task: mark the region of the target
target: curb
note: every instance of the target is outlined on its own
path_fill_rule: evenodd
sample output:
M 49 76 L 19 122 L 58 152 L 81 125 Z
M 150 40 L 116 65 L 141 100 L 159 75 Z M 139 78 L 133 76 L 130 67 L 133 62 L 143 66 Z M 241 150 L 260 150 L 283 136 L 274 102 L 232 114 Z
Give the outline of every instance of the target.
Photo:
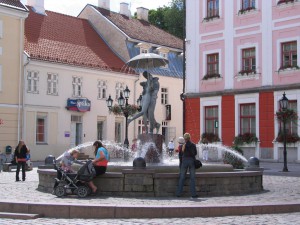
M 4 216 L 6 211 L 7 216 L 15 214 L 34 215 L 41 217 L 43 216 L 49 218 L 81 218 L 85 219 L 100 218 L 151 218 L 202 217 L 240 216 L 241 215 L 270 214 L 300 212 L 300 203 L 280 203 L 274 204 L 240 205 L 201 206 L 187 206 L 183 207 L 175 206 L 136 206 L 98 205 L 59 204 L 35 203 L 19 202 L 0 202 L 0 212 L 3 212 Z M 1 217 L 5 219 L 9 217 Z
M 37 214 L 32 214 L 18 213 L 2 212 L 0 212 L 0 218 L 5 218 L 14 219 L 25 220 L 34 219 L 42 217 L 41 215 Z

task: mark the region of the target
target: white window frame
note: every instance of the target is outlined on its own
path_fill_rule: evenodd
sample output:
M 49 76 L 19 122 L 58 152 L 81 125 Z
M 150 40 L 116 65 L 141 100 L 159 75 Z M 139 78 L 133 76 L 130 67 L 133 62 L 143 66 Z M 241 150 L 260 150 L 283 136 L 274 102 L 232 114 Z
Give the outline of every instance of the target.
M 39 92 L 39 72 L 37 71 L 27 71 L 27 93 L 38 94 Z M 29 83 L 30 80 L 30 85 Z
M 297 42 L 297 65 L 300 66 L 300 36 L 296 36 L 292 37 L 280 39 L 277 40 L 277 61 L 276 70 L 280 68 L 281 66 L 281 58 L 282 54 L 281 49 L 281 44 L 283 43 L 295 41 Z
M 47 73 L 47 94 L 49 95 L 53 95 L 57 96 L 58 94 L 58 74 L 54 73 Z M 50 78 L 49 80 L 49 76 L 51 76 Z M 55 88 L 53 87 L 56 86 Z
M 207 0 L 203 0 L 205 1 L 202 1 L 202 8 L 203 16 L 202 20 L 203 19 L 207 17 Z M 222 15 L 222 2 L 224 1 L 220 0 L 219 1 L 219 16 L 221 19 Z
M 237 3 L 237 15 L 240 9 L 241 11 L 242 7 L 242 3 L 241 5 L 242 1 L 243 0 L 238 0 Z M 258 9 L 258 1 L 260 0 L 255 0 L 255 9 Z
M 161 87 L 161 104 L 164 105 L 170 104 L 169 103 L 168 99 L 169 93 L 168 88 L 166 87 Z M 166 91 L 163 91 L 164 88 Z
M 218 135 L 221 140 L 222 136 L 222 98 L 223 97 L 219 96 L 217 97 L 213 97 L 201 98 L 200 105 L 200 135 L 205 132 L 205 107 L 210 106 L 218 106 Z M 200 137 L 199 138 L 200 140 Z
M 236 71 L 239 72 L 242 70 L 242 50 L 244 49 L 255 48 L 255 52 L 256 68 L 256 72 L 258 75 L 260 70 L 260 66 L 259 52 L 259 47 L 258 43 L 251 43 L 253 44 L 249 44 L 239 45 L 237 48 L 237 56 L 238 62 L 237 66 Z
M 219 66 L 218 64 L 219 71 L 218 71 L 222 78 L 222 50 L 220 49 L 214 49 L 216 50 L 203 51 L 202 55 L 203 57 L 203 61 L 202 59 L 203 65 L 202 67 L 203 69 L 202 79 L 206 74 L 207 70 L 207 55 L 214 54 L 219 54 Z
M 115 88 L 116 92 L 115 99 L 116 101 L 120 96 L 122 91 L 122 93 L 123 93 L 125 85 L 125 84 L 121 82 L 117 82 Z
M 48 114 L 46 113 L 37 113 L 36 118 L 36 133 L 35 131 L 36 137 L 35 135 L 36 140 L 36 144 L 45 144 L 47 143 L 48 129 Z M 37 129 L 38 123 L 38 119 L 43 119 L 44 121 L 44 140 L 38 142 L 37 138 L 36 138 L 38 130 Z
M 255 125 L 256 127 L 255 131 L 256 133 L 256 137 L 259 139 L 259 98 L 259 93 L 254 93 L 256 94 L 236 95 L 235 96 L 235 136 L 238 136 L 240 131 L 240 105 L 243 104 L 249 104 L 254 103 L 255 105 L 255 117 L 256 121 Z
M 98 80 L 97 84 L 98 83 L 97 89 L 98 87 L 98 92 L 97 99 L 106 99 L 107 95 L 107 81 L 103 80 Z M 103 95 L 103 91 L 105 91 L 105 96 Z
M 82 77 L 74 76 L 72 78 L 72 96 L 75 97 L 81 97 L 82 95 L 82 85 L 83 87 L 82 82 L 83 78 Z

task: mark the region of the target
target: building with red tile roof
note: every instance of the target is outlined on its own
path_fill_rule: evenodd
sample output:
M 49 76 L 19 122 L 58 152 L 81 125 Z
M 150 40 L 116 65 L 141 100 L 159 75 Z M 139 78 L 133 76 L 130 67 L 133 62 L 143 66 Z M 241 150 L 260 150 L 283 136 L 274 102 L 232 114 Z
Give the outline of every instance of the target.
M 31 59 L 77 66 L 95 69 L 111 71 L 120 71 L 124 64 L 124 62 L 115 54 L 111 50 L 92 27 L 87 20 L 50 11 L 46 11 L 46 15 L 34 13 L 31 7 L 28 7 L 30 11 L 29 17 L 26 19 L 25 26 L 25 51 L 29 54 Z

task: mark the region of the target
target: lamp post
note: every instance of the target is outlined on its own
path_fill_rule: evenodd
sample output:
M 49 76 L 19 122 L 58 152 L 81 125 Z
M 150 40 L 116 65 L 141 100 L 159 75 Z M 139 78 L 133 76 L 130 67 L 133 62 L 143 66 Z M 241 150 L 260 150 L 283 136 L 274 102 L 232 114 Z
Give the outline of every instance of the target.
M 283 151 L 284 163 L 283 172 L 288 172 L 287 163 L 287 158 L 286 141 L 286 121 L 287 120 L 283 119 L 283 137 L 284 135 L 283 144 L 283 149 L 284 147 Z M 288 106 L 288 97 L 287 99 L 286 95 L 284 91 L 282 99 L 279 101 L 281 110 L 284 112 L 287 110 Z
M 129 147 L 128 134 L 128 118 L 129 114 L 128 109 L 128 100 L 130 93 L 130 89 L 129 91 L 128 87 L 127 85 L 124 91 L 120 93 L 120 97 L 118 99 L 118 104 L 120 107 L 124 116 L 125 116 L 125 136 L 124 145 L 127 149 Z M 112 105 L 113 105 L 113 101 L 110 95 L 109 94 L 109 98 L 106 100 L 108 108 L 111 109 Z M 123 94 L 124 92 L 124 96 L 123 98 Z

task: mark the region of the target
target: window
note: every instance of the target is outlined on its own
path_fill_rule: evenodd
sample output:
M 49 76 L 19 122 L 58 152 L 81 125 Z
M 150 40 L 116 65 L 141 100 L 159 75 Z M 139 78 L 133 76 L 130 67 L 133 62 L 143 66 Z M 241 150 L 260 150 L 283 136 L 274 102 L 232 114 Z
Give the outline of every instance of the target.
M 106 99 L 106 95 L 107 89 L 106 81 L 100 80 L 98 80 L 98 99 Z
M 281 67 L 282 69 L 287 68 L 296 67 L 297 65 L 297 42 L 295 41 L 291 41 L 293 42 L 289 42 L 283 43 L 281 45 Z
M 242 52 L 242 71 L 240 71 L 244 73 L 251 72 L 255 72 L 256 68 L 255 48 L 250 48 L 246 49 L 243 49 Z
M 82 77 L 75 77 L 74 75 L 72 83 L 73 91 L 73 97 L 81 97 L 82 93 Z
M 205 109 L 205 132 L 208 133 L 212 133 L 216 135 L 218 135 L 218 106 L 206 106 Z
M 210 75 L 214 75 L 219 74 L 219 55 L 218 53 L 216 54 L 211 54 L 207 55 L 207 74 Z
M 240 9 L 245 10 L 255 9 L 255 0 L 242 0 L 242 8 Z
M 140 50 L 140 54 L 142 54 L 145 53 L 143 54 L 148 53 L 148 49 L 142 48 Z
M 29 93 L 33 93 L 38 94 L 38 80 L 39 82 L 38 72 L 36 71 L 28 71 L 27 74 L 27 92 Z
M 168 89 L 166 88 L 161 88 L 161 104 L 168 104 Z
M 297 134 L 298 134 L 298 129 L 297 122 L 293 121 L 289 121 L 291 122 L 286 123 L 286 128 L 287 134 L 292 134 L 290 135 Z M 295 111 L 296 113 L 297 111 L 297 102 L 296 100 L 293 100 L 289 101 L 288 105 L 288 109 L 291 109 Z M 282 121 L 279 125 L 279 130 L 283 129 L 283 124 Z
M 121 143 L 121 137 L 122 131 L 121 133 L 122 123 L 120 122 L 115 122 L 115 142 L 117 143 Z
M 2 91 L 3 83 L 2 69 L 2 65 L 0 65 L 0 91 Z
M 242 135 L 247 133 L 256 134 L 256 121 L 255 110 L 256 112 L 255 104 L 253 103 L 249 104 L 241 104 L 240 107 L 240 134 Z
M 141 134 L 147 132 L 145 130 L 145 126 L 143 120 L 138 120 L 138 134 Z M 150 125 L 148 120 L 147 121 L 147 122 L 148 130 Z
M 58 95 L 58 76 L 59 75 L 55 74 L 48 73 L 47 84 L 47 94 L 50 95 Z
M 97 140 L 103 140 L 103 136 L 104 126 L 104 121 L 98 121 L 97 124 Z
M 123 94 L 124 88 L 124 84 L 119 82 L 117 82 L 116 85 L 116 94 L 115 99 L 117 100 L 120 96 L 122 92 Z
M 39 115 L 37 116 L 36 125 L 36 143 L 46 143 L 46 122 L 47 116 L 45 115 Z
M 219 0 L 207 0 L 207 18 L 219 17 Z

